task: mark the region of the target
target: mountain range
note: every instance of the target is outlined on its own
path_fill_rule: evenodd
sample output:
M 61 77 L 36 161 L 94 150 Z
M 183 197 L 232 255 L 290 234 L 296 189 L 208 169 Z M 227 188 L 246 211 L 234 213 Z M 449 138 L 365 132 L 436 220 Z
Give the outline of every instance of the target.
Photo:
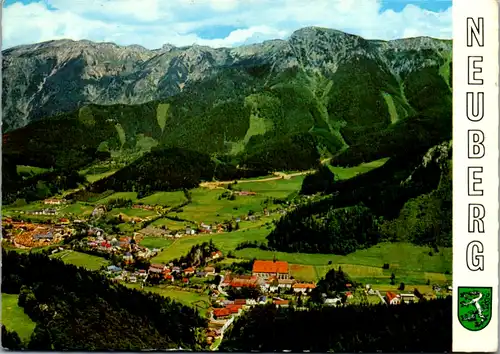
M 194 45 L 180 48 L 168 45 L 156 50 L 149 50 L 137 45 L 122 47 L 112 43 L 96 43 L 89 41 L 59 40 L 11 48 L 3 51 L 3 93 L 4 131 L 13 130 L 34 121 L 60 113 L 69 112 L 87 104 L 139 104 L 172 96 L 215 76 L 226 69 L 263 68 L 271 74 L 276 74 L 292 68 L 315 71 L 325 76 L 333 75 L 347 63 L 363 59 L 370 61 L 383 73 L 401 79 L 407 74 L 424 68 L 448 64 L 451 51 L 451 42 L 423 37 L 389 41 L 368 41 L 360 37 L 333 30 L 309 27 L 297 31 L 287 40 L 274 40 L 254 45 L 216 49 Z
M 3 51 L 3 155 L 5 163 L 69 170 L 81 168 L 109 155 L 139 153 L 145 165 L 154 165 L 159 153 L 146 153 L 152 149 L 185 149 L 208 155 L 213 162 L 234 168 L 261 171 L 304 169 L 316 166 L 320 158 L 331 157 L 338 164 L 349 165 L 415 150 L 424 152 L 435 144 L 451 139 L 452 41 L 422 37 L 388 41 L 372 40 L 330 29 L 307 27 L 294 32 L 288 40 L 274 40 L 238 48 L 178 47 L 167 45 L 154 51 L 138 46 L 121 47 L 111 43 L 63 40 L 16 47 Z

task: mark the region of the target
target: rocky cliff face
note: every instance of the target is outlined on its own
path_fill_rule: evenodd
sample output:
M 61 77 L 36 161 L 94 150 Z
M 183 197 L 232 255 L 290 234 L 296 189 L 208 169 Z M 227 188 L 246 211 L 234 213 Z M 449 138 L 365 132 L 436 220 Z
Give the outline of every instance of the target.
M 419 38 L 390 41 L 369 41 L 360 37 L 329 29 L 310 27 L 296 31 L 287 41 L 277 40 L 230 49 L 226 48 L 215 49 L 198 45 L 180 48 L 168 45 L 156 50 L 148 50 L 139 46 L 122 47 L 111 43 L 94 43 L 90 41 L 61 40 L 16 47 L 3 51 L 3 132 L 25 126 L 32 121 L 74 110 L 86 104 L 135 104 L 168 97 L 181 92 L 186 88 L 211 77 L 221 70 L 233 67 L 267 65 L 276 73 L 297 66 L 307 70 L 318 70 L 326 75 L 335 73 L 339 64 L 362 57 L 372 60 L 397 77 L 414 70 L 428 66 L 441 65 L 451 56 L 452 42 L 425 38 Z

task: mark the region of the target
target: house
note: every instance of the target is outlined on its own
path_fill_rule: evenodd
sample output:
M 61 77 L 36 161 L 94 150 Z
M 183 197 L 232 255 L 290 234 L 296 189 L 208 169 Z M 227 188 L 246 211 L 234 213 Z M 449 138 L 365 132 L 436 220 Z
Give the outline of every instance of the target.
M 130 282 L 132 283 L 136 283 L 137 281 L 137 277 L 135 276 L 131 276 L 129 279 Z
M 190 275 L 194 274 L 195 270 L 194 268 L 190 267 L 185 269 L 184 270 L 184 274 L 186 275 Z
M 151 264 L 149 268 L 149 272 L 155 274 L 159 274 L 163 273 L 166 268 L 166 266 L 162 264 Z
M 42 212 L 43 215 L 56 215 L 57 213 L 56 209 L 50 208 L 46 209 L 45 208 Z
M 235 299 L 234 302 L 235 305 L 245 305 L 247 302 L 247 300 L 245 299 Z
M 253 266 L 252 275 L 257 276 L 263 279 L 267 279 L 274 276 L 280 279 L 289 279 L 289 271 L 288 262 L 280 261 L 271 261 L 255 260 Z
M 200 225 L 201 228 L 205 230 L 210 231 L 212 227 L 210 226 L 212 225 L 208 225 L 203 222 Z
M 215 251 L 217 252 L 212 252 L 211 256 L 213 260 L 214 259 L 222 258 L 223 255 L 221 251 Z
M 64 199 L 59 199 L 51 198 L 53 199 L 48 199 L 44 200 L 44 204 L 49 205 L 60 205 L 65 203 L 67 201 Z
M 169 280 L 173 282 L 175 279 L 173 276 L 174 275 L 168 274 L 164 274 L 164 278 L 165 280 Z
M 335 306 L 339 303 L 341 303 L 341 299 L 339 298 L 328 298 L 324 300 L 324 304 L 328 306 Z
M 278 279 L 278 288 L 291 289 L 293 284 L 295 283 L 295 281 L 290 279 Z
M 189 284 L 189 279 L 187 278 L 183 278 L 182 281 L 184 284 Z
M 221 287 L 226 287 L 230 286 L 231 283 L 233 278 L 231 275 L 232 274 L 226 274 L 223 278 L 222 282 L 220 284 Z
M 113 272 L 121 272 L 122 270 L 121 268 L 114 265 L 110 265 L 112 266 L 108 266 L 107 269 L 108 271 Z
M 273 300 L 273 304 L 277 305 L 275 306 L 278 307 L 288 307 L 289 305 L 289 301 L 287 300 Z
M 256 195 L 256 192 L 246 191 L 241 191 L 239 192 L 235 192 L 240 196 L 252 196 Z
M 188 235 L 192 235 L 196 234 L 196 230 L 192 228 L 189 226 L 187 227 L 186 228 L 185 233 Z
M 123 257 L 123 258 L 126 264 L 127 263 L 132 263 L 134 259 L 131 253 L 127 252 Z
M 229 286 L 230 286 L 237 289 L 257 287 L 260 283 L 258 277 L 252 276 L 241 276 L 236 278 L 232 278 L 229 284 Z
M 415 295 L 412 293 L 408 293 L 410 294 L 400 294 L 401 301 L 405 303 L 411 303 L 415 302 Z
M 61 218 L 60 220 L 59 218 L 59 223 L 63 225 L 67 225 L 70 224 L 70 220 L 66 218 Z
M 316 287 L 315 284 L 311 283 L 297 283 L 292 285 L 293 291 L 296 293 L 307 293 L 309 292 Z
M 205 275 L 214 275 L 215 273 L 215 269 L 216 268 L 208 266 L 210 267 L 205 267 L 203 271 L 207 274 Z
M 399 295 L 396 294 L 392 292 L 387 292 L 386 295 L 386 300 L 389 305 L 395 305 L 400 304 L 401 300 L 399 296 Z
M 53 233 L 49 231 L 50 232 L 43 233 L 43 232 L 35 234 L 33 237 L 34 240 L 43 240 L 50 241 L 54 239 L 54 237 Z
M 355 296 L 351 293 L 353 292 L 345 292 L 345 294 L 348 300 L 349 299 L 350 299 L 354 297 Z
M 177 266 L 176 266 L 172 268 L 172 272 L 180 272 L 181 270 L 181 268 Z
M 220 319 L 229 317 L 231 314 L 231 310 L 226 308 L 214 308 L 213 310 L 213 314 L 215 318 Z
M 231 304 L 230 305 L 226 305 L 226 309 L 230 310 L 231 314 L 233 314 L 237 315 L 241 314 L 242 308 L 243 305 Z

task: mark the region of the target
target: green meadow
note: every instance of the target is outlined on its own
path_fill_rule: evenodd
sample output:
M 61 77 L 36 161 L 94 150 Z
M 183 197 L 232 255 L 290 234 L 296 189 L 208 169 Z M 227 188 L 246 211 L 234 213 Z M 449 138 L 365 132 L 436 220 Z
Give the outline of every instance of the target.
M 85 268 L 89 270 L 99 270 L 101 267 L 109 264 L 109 261 L 101 257 L 96 256 L 70 250 L 66 250 L 55 254 L 50 256 L 52 258 L 56 258 L 61 260 L 66 263 Z
M 244 241 L 265 241 L 265 238 L 270 230 L 263 228 L 248 229 L 227 233 L 205 235 L 196 235 L 183 237 L 175 240 L 170 246 L 153 258 L 154 261 L 160 263 L 165 263 L 169 261 L 180 257 L 186 255 L 193 246 L 205 242 L 212 240 L 216 247 L 225 254 L 235 249 L 237 245 Z
M 208 295 L 202 293 L 186 290 L 179 288 L 161 286 L 159 287 L 150 287 L 146 286 L 142 290 L 140 284 L 126 284 L 128 287 L 147 292 L 157 293 L 165 297 L 168 297 L 185 305 L 197 309 L 202 315 L 206 315 L 208 309 L 210 305 L 210 300 Z
M 384 158 L 366 163 L 363 163 L 357 166 L 351 167 L 343 167 L 328 165 L 330 169 L 334 174 L 336 180 L 342 180 L 351 178 L 357 175 L 362 174 L 368 172 L 385 164 L 388 160 L 388 158 Z
M 174 241 L 170 238 L 169 238 L 147 236 L 141 240 L 139 244 L 144 247 L 150 248 L 151 249 L 158 248 L 158 249 L 167 247 L 171 245 Z
M 17 332 L 20 338 L 25 341 L 29 340 L 32 333 L 35 327 L 35 323 L 32 321 L 28 315 L 24 313 L 24 309 L 18 306 L 18 294 L 10 294 L 2 293 L 2 299 L 1 297 L 2 307 L 2 324 L 9 330 Z

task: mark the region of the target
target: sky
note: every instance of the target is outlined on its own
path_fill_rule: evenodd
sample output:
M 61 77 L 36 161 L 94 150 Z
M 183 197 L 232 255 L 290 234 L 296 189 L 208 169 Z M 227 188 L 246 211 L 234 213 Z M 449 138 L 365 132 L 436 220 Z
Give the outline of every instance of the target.
M 179 46 L 198 44 L 214 47 L 231 47 L 260 42 L 271 39 L 287 39 L 295 30 L 308 26 L 317 26 L 331 28 L 362 36 L 367 39 L 381 39 L 386 40 L 422 36 L 450 39 L 452 30 L 451 0 L 4 0 L 2 11 L 2 49 L 20 45 L 65 38 L 76 40 L 86 39 L 98 42 L 113 42 L 120 45 L 138 44 L 150 49 L 156 49 L 167 43 Z

